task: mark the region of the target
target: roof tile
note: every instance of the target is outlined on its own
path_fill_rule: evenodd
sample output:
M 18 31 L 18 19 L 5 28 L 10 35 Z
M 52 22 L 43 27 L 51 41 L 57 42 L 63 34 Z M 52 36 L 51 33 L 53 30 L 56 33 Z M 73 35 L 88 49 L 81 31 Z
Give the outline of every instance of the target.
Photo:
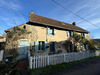
M 77 26 L 63 22 L 52 19 L 41 16 L 34 14 L 30 13 L 29 17 L 29 21 L 32 22 L 43 24 L 50 26 L 52 26 L 60 28 L 72 30 L 82 32 L 86 32 L 87 33 L 89 32 Z

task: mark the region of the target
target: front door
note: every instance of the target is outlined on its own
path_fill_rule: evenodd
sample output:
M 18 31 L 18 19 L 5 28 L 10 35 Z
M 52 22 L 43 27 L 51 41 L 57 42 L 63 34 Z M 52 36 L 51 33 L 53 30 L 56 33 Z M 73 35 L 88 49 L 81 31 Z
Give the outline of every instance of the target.
M 19 48 L 19 60 L 24 59 L 26 59 L 28 56 L 28 41 L 20 41 Z
M 51 42 L 50 45 L 50 52 L 54 52 L 54 42 Z

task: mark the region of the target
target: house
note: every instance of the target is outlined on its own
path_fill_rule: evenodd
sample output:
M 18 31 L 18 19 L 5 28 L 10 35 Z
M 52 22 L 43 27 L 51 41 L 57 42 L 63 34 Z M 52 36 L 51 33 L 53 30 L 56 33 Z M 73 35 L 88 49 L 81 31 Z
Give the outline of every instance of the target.
M 75 25 L 77 24 L 74 22 L 71 24 L 70 24 L 63 22 L 55 20 L 41 16 L 34 14 L 33 11 L 29 14 L 29 22 L 26 23 L 9 29 L 4 31 L 7 33 L 6 47 L 5 48 L 6 50 L 5 55 L 11 54 L 15 56 L 16 57 L 17 55 L 17 59 L 20 59 L 27 58 L 28 54 L 28 49 L 31 53 L 31 55 L 45 55 L 59 53 L 73 52 L 75 51 L 74 48 L 74 42 L 72 36 L 73 36 L 73 32 L 75 32 L 80 35 L 84 36 L 85 38 L 89 39 L 89 35 L 88 34 L 89 32 Z M 78 49 L 82 50 L 82 46 Z M 16 54 L 17 53 L 19 54 Z
M 0 42 L 5 42 L 6 40 L 7 39 L 3 36 L 0 36 Z
M 4 45 L 6 40 L 5 36 L 0 36 L 0 50 L 4 50 Z

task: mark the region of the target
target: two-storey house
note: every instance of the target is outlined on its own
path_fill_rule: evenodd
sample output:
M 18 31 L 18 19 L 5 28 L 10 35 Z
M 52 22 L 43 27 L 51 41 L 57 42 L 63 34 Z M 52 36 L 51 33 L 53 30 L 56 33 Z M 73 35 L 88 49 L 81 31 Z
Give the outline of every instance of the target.
M 63 22 L 55 20 L 41 16 L 34 14 L 33 11 L 29 14 L 29 22 L 26 23 L 15 27 L 4 31 L 8 34 L 8 35 L 12 33 L 9 33 L 14 31 L 14 28 L 19 28 L 26 30 L 29 33 L 24 34 L 23 32 L 21 35 L 20 29 L 18 29 L 16 33 L 12 35 L 16 35 L 9 39 L 7 36 L 6 44 L 6 48 L 7 52 L 6 55 L 10 54 L 9 53 L 8 51 L 13 50 L 11 49 L 17 50 L 17 51 L 19 55 L 19 59 L 26 58 L 27 58 L 28 53 L 28 49 L 30 51 L 32 55 L 46 55 L 50 54 L 59 53 L 74 52 L 74 42 L 72 38 L 71 37 L 73 36 L 73 32 L 75 32 L 87 38 L 88 40 L 89 38 L 88 31 L 85 30 L 75 25 L 77 24 L 74 22 L 71 24 L 70 24 Z M 20 33 L 17 33 L 18 32 Z

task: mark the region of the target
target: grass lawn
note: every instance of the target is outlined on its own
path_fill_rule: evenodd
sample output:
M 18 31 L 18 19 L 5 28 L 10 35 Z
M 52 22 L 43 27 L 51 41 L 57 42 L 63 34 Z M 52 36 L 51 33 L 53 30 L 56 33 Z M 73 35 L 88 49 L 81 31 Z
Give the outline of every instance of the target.
M 96 57 L 94 57 L 80 60 L 72 62 L 59 64 L 55 65 L 51 65 L 43 68 L 35 69 L 30 70 L 30 75 L 48 75 L 48 74 L 56 72 L 66 68 L 68 68 L 72 66 L 80 63 L 84 63 L 92 60 L 97 60 L 95 59 L 100 58 L 100 56 Z

